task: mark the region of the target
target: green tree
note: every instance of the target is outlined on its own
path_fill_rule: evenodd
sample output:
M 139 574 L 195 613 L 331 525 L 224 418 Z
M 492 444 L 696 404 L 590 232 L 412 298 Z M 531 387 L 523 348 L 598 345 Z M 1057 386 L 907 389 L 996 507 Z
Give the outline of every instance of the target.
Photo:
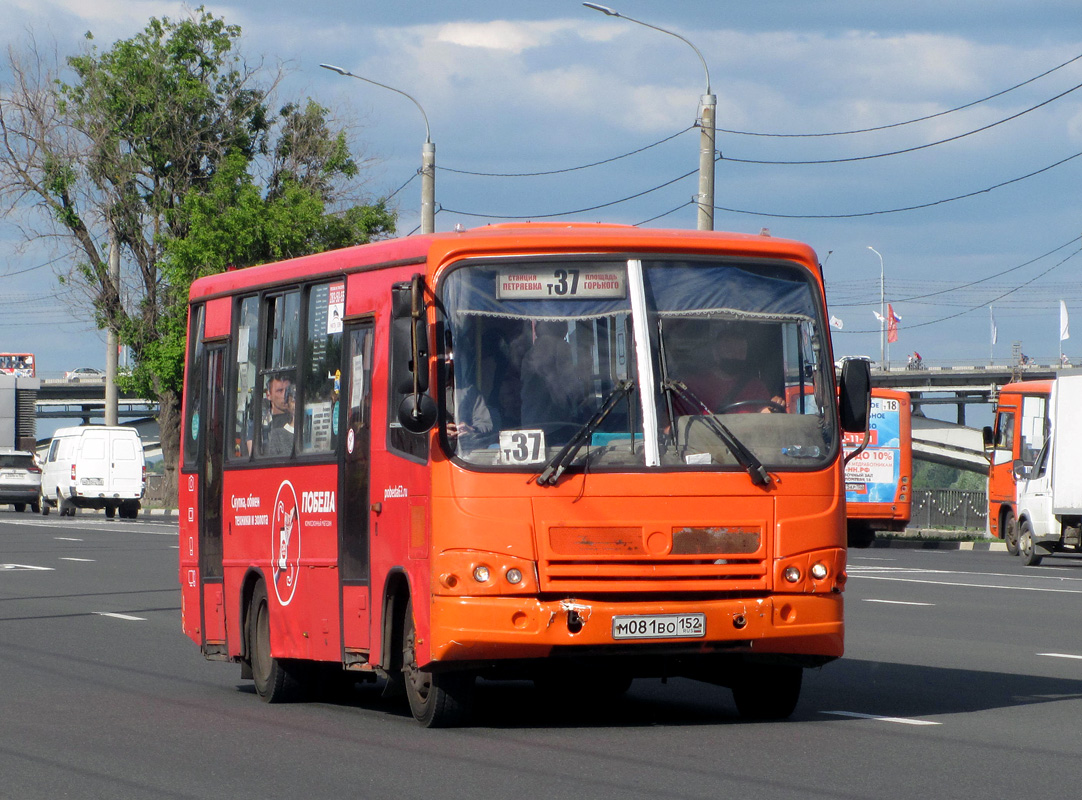
M 100 327 L 114 330 L 133 353 L 136 366 L 127 386 L 159 399 L 163 455 L 171 492 L 178 460 L 186 298 L 191 281 L 203 274 L 367 241 L 394 232 L 395 218 L 382 202 L 368 203 L 356 195 L 359 170 L 344 132 L 334 128 L 328 110 L 310 101 L 286 104 L 277 115 L 268 110 L 280 77 L 249 66 L 239 50 L 241 31 L 199 7 L 184 20 L 151 19 L 144 30 L 100 53 L 89 36 L 85 53 L 65 59 L 70 78 L 42 58 L 33 42 L 24 53 L 9 52 L 11 86 L 0 86 L 0 197 L 7 212 L 18 211 L 51 223 L 51 231 L 73 240 L 81 256 L 69 280 L 91 303 Z M 110 276 L 107 254 L 111 246 L 118 250 L 124 268 L 119 283 Z

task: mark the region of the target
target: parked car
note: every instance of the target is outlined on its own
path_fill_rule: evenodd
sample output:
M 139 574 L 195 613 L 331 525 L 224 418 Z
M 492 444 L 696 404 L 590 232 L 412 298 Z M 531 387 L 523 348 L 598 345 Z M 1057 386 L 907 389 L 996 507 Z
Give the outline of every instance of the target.
M 69 382 L 77 383 L 81 381 L 94 382 L 99 382 L 105 380 L 105 372 L 96 368 L 84 367 L 65 372 L 65 380 Z
M 119 510 L 121 518 L 136 518 L 145 489 L 146 471 L 143 447 L 137 431 L 129 427 L 88 425 L 56 429 L 43 465 L 40 508 L 42 514 L 48 514 L 51 507 L 57 508 L 62 516 L 74 516 L 77 508 L 104 509 L 109 519 Z
M 39 511 L 39 504 L 42 470 L 38 465 L 34 453 L 26 451 L 0 451 L 0 504 L 10 503 L 16 512 L 23 512 L 28 505 L 35 513 Z

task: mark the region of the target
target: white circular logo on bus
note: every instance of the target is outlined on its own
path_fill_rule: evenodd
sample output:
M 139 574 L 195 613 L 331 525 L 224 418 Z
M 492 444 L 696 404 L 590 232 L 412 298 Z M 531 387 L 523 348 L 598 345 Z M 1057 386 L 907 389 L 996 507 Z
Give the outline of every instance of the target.
M 301 547 L 299 508 L 295 491 L 290 481 L 286 480 L 281 483 L 275 499 L 270 523 L 271 531 L 273 582 L 276 594 L 281 605 L 288 605 L 293 599 L 299 577 L 299 566 Z

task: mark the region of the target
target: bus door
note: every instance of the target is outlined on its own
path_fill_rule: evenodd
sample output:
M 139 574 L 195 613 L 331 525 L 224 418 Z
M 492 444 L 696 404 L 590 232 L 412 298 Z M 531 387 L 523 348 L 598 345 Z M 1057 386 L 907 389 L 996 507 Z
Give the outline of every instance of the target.
M 198 505 L 200 517 L 198 523 L 203 642 L 203 653 L 209 658 L 216 655 L 227 658 L 224 594 L 222 534 L 222 474 L 224 441 L 225 377 L 225 345 L 208 345 L 204 360 L 202 421 L 199 434 L 201 439 L 200 474 Z
M 370 518 L 375 511 L 370 495 L 370 467 L 373 325 L 370 320 L 346 327 L 345 359 L 340 396 L 346 401 L 339 411 L 339 424 L 345 429 L 344 446 L 340 448 L 339 497 L 343 499 L 339 511 L 339 561 L 343 662 L 348 665 L 365 663 L 370 646 Z

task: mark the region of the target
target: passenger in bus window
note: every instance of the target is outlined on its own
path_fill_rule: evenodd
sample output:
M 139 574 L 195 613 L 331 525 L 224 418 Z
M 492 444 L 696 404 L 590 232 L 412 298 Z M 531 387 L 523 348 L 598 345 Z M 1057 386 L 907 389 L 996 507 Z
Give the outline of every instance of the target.
M 536 336 L 529 351 L 524 356 L 521 367 L 521 425 L 525 427 L 554 422 L 577 422 L 585 395 L 585 385 L 577 378 L 570 344 L 566 341 L 567 323 L 546 321 L 536 323 Z
M 266 394 L 270 409 L 269 423 L 265 425 L 264 436 L 265 445 L 264 452 L 268 455 L 289 455 L 293 448 L 295 405 L 295 387 L 288 377 L 281 375 L 274 375 L 269 379 Z
M 759 374 L 760 360 L 751 357 L 748 339 L 732 328 L 726 327 L 715 332 L 711 339 L 710 357 L 695 370 L 679 377 L 693 394 L 713 413 L 773 413 L 786 411 L 784 398 L 770 390 Z M 679 413 L 699 413 L 698 409 L 688 408 L 685 402 L 674 403 Z

